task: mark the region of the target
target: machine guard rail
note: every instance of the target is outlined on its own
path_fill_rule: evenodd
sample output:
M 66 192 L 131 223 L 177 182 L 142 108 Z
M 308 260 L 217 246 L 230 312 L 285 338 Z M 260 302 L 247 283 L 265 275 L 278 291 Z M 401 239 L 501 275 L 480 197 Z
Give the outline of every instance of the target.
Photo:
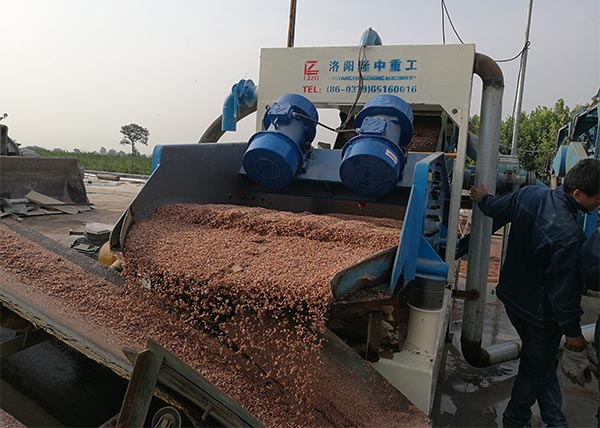
M 406 282 L 413 280 L 418 276 L 423 276 L 440 281 L 445 281 L 448 273 L 448 266 L 439 255 L 434 247 L 439 247 L 446 238 L 445 228 L 441 221 L 444 217 L 445 204 L 443 202 L 449 190 L 444 153 L 440 152 L 431 155 L 416 163 L 413 178 L 413 184 L 403 225 L 400 239 L 399 248 L 396 254 L 389 290 L 393 293 L 401 278 Z M 437 204 L 439 214 L 427 214 Z M 432 216 L 437 216 L 437 221 L 432 221 Z M 413 250 L 418 247 L 418 251 Z M 429 227 L 426 231 L 425 226 Z

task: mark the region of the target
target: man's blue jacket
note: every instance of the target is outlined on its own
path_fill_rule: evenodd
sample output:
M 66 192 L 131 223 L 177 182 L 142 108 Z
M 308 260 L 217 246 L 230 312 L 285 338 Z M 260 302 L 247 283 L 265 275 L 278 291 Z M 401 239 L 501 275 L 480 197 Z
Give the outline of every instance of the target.
M 534 186 L 526 186 L 515 193 L 502 196 L 487 195 L 481 198 L 478 205 L 484 214 L 494 218 L 496 224 L 503 225 L 511 221 L 511 227 L 505 261 L 500 273 L 497 295 L 508 308 L 525 320 L 540 327 L 559 324 L 564 334 L 573 337 L 581 335 L 580 318 L 582 313 L 581 304 L 582 283 L 580 249 L 585 240 L 585 235 L 577 223 L 576 214 L 578 210 L 585 211 L 562 187 L 552 190 Z
M 597 228 L 585 242 L 582 247 L 582 272 L 585 285 L 586 284 L 587 288 L 596 291 L 600 291 L 600 228 Z

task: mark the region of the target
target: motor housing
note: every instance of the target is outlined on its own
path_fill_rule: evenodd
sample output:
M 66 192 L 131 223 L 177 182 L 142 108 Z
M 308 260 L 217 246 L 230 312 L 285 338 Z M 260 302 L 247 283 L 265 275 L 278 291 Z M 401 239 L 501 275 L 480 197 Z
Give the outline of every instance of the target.
M 269 188 L 283 188 L 289 185 L 295 176 L 304 165 L 307 152 L 310 148 L 310 143 L 315 139 L 318 116 L 316 108 L 309 100 L 299 94 L 287 94 L 278 98 L 265 114 L 263 121 L 265 131 L 256 132 L 250 139 L 242 161 L 243 167 L 247 175 L 255 182 Z
M 356 117 L 355 124 L 359 129 L 358 135 L 347 142 L 342 151 L 342 161 L 340 165 L 339 172 L 342 183 L 351 191 L 358 194 L 371 197 L 380 197 L 393 190 L 405 165 L 405 153 L 404 149 L 410 142 L 413 132 L 413 113 L 411 107 L 401 98 L 391 95 L 380 95 L 370 99 Z

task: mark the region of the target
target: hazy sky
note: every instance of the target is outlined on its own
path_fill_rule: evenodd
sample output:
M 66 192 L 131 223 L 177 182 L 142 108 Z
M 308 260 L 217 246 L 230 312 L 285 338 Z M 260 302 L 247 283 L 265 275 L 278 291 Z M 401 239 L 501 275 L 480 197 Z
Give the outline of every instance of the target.
M 24 144 L 94 151 L 101 147 L 126 150 L 120 143 L 120 126 L 134 121 L 150 129 L 150 147 L 140 150 L 149 154 L 154 144 L 195 142 L 211 122 L 220 114 L 223 101 L 233 84 L 241 78 L 251 78 L 258 83 L 260 47 L 282 47 L 286 44 L 289 0 L 250 1 L 154 0 L 0 0 L 1 37 L 0 42 L 0 113 L 10 113 L 6 123 L 12 136 Z M 587 102 L 600 85 L 600 8 L 598 0 L 535 0 L 523 107 L 527 112 L 539 105 L 553 105 L 556 99 L 563 98 L 569 106 Z M 406 44 L 442 44 L 440 0 L 399 1 L 371 0 L 298 0 L 295 46 L 356 46 L 363 31 L 370 26 L 379 33 L 385 45 Z M 527 0 L 445 0 L 459 34 L 466 43 L 475 43 L 478 51 L 497 59 L 513 57 L 523 45 Z M 502 65 L 506 80 L 504 115 L 510 114 L 513 102 L 518 61 Z M 247 141 L 254 128 L 254 114 L 240 124 L 238 133 L 225 136 L 227 141 Z M 476 78 L 471 115 L 479 109 L 480 83 Z M 447 43 L 458 43 L 447 23 Z

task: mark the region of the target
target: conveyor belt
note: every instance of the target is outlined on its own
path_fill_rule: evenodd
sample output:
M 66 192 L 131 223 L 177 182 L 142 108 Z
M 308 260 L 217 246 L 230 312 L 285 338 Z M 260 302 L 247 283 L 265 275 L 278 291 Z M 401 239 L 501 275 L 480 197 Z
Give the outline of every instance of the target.
M 136 309 L 136 299 L 148 300 L 149 292 L 126 286 L 120 292 L 114 281 L 102 281 L 108 271 L 100 266 L 100 275 L 89 276 L 70 263 L 73 259 L 65 257 L 69 262 L 62 261 L 57 253 L 48 253 L 48 245 L 41 251 L 29 240 L 0 226 L 0 261 L 0 302 L 31 322 L 88 357 L 109 368 L 120 376 L 128 378 L 132 367 L 120 350 L 127 345 L 141 351 L 146 337 L 155 339 L 196 369 L 201 370 L 189 362 L 190 356 L 204 353 L 213 370 L 233 370 L 232 385 L 217 384 L 254 414 L 257 404 L 267 406 L 262 414 L 278 418 L 276 425 L 284 425 L 284 421 L 292 421 L 290 410 L 283 405 L 277 406 L 266 394 L 263 398 L 264 382 L 239 372 L 235 367 L 223 368 L 214 361 L 215 356 L 222 358 L 221 351 L 227 355 L 232 352 L 223 348 L 218 355 L 210 354 L 211 339 L 188 327 L 184 321 L 149 305 L 145 310 L 156 312 L 144 321 L 134 320 L 129 324 L 128 312 Z M 351 423 L 349 409 L 369 409 L 375 415 L 386 415 L 397 420 L 393 425 L 423 426 L 428 424 L 426 417 L 413 406 L 355 353 L 333 335 L 324 341 L 324 355 L 334 360 L 337 369 L 328 373 L 334 383 L 337 373 L 354 373 L 352 390 L 361 393 L 351 397 L 341 391 L 329 396 L 322 396 L 322 404 L 339 416 L 339 421 Z M 84 257 L 78 264 L 88 273 L 97 269 L 92 260 Z M 83 303 L 72 304 L 71 293 L 74 289 L 84 294 Z M 241 390 L 254 392 L 252 396 L 242 401 L 238 398 Z M 156 395 L 168 402 L 173 402 L 166 393 L 159 391 Z M 43 272 L 43 267 L 53 262 L 61 264 Z M 339 425 L 332 420 L 323 420 L 321 425 Z M 15 247 L 16 257 L 7 252 L 9 245 Z M 49 284 L 58 277 L 60 283 L 57 288 Z M 37 267 L 33 256 L 40 257 L 41 263 Z M 162 322 L 149 323 L 150 319 L 158 320 L 159 316 Z M 72 284 L 65 284 L 65 278 L 73 280 Z M 99 289 L 100 301 L 95 300 Z M 227 358 L 238 358 L 235 353 Z M 164 325 L 172 330 L 160 329 Z M 91 307 L 100 305 L 100 310 Z
M 47 307 L 41 305 L 32 299 L 32 289 L 1 268 L 0 266 L 0 303 L 37 327 L 42 329 L 52 336 L 91 359 L 107 367 L 122 377 L 128 377 L 132 367 L 126 357 L 117 349 L 99 341 L 85 336 L 83 326 L 80 319 L 77 323 L 70 322 L 62 315 L 49 312 Z
M 32 229 L 22 226 L 16 222 L 8 220 L 0 224 L 15 232 L 24 238 L 54 253 L 58 256 L 62 257 L 77 265 L 87 272 L 103 279 L 116 285 L 123 285 L 124 281 L 123 277 L 114 271 L 109 269 L 104 265 L 76 251 L 48 238 L 42 234 Z

